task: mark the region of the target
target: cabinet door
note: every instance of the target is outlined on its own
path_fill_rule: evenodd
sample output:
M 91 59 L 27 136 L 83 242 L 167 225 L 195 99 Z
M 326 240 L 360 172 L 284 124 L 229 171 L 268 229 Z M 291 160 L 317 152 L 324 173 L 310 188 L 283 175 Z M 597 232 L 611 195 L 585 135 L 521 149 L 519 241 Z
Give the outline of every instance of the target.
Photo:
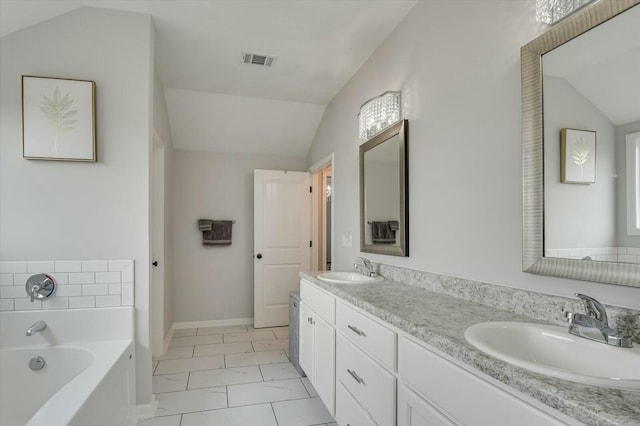
M 314 327 L 312 323 L 313 317 L 313 313 L 305 303 L 301 302 L 300 305 L 299 330 L 299 364 L 313 383 L 314 379 L 313 364 L 314 338 Z
M 314 330 L 314 376 L 313 383 L 316 390 L 329 412 L 333 415 L 335 414 L 335 338 L 336 334 L 335 329 L 318 315 L 313 318 Z
M 398 390 L 398 405 L 397 422 L 398 426 L 455 426 L 455 424 L 435 407 L 402 384 Z

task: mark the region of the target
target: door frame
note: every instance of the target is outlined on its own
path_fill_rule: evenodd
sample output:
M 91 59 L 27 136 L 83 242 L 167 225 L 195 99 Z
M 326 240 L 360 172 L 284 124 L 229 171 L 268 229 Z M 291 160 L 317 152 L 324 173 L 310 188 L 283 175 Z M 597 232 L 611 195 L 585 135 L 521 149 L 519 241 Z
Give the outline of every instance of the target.
M 311 174 L 312 188 L 312 193 L 311 218 L 311 235 L 313 243 L 311 250 L 311 269 L 315 271 L 320 270 L 325 270 L 326 266 L 326 257 L 322 254 L 327 252 L 323 244 L 325 240 L 323 232 L 326 227 L 326 221 L 322 216 L 322 212 L 323 208 L 321 204 L 323 189 L 323 170 L 331 166 L 332 188 L 335 188 L 335 153 L 332 152 L 311 166 L 308 170 Z M 331 253 L 333 258 L 335 255 L 335 223 L 334 219 L 335 203 L 335 197 L 333 191 L 330 215 L 331 219 Z M 325 265 L 320 263 L 324 257 Z
M 164 274 L 166 261 L 165 250 L 166 237 L 165 232 L 165 213 L 164 209 L 165 201 L 165 144 L 159 134 L 154 129 L 153 136 L 151 167 L 152 165 L 151 179 L 152 183 L 151 188 L 151 254 L 152 262 L 160 262 L 157 267 L 150 265 L 151 320 L 150 327 L 152 356 L 159 357 L 165 354 L 167 341 L 165 342 L 164 328 L 165 278 Z

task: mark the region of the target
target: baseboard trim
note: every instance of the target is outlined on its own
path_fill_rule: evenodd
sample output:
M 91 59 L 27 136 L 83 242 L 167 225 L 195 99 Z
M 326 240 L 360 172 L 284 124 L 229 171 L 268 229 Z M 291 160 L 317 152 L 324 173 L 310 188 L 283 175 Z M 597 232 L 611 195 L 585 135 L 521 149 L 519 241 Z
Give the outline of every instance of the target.
M 150 418 L 154 417 L 158 406 L 158 401 L 153 393 L 152 393 L 150 403 L 146 404 L 142 404 L 136 405 L 136 416 L 137 420 L 141 419 Z
M 235 319 L 213 320 L 197 321 L 175 322 L 172 326 L 172 332 L 179 329 L 192 328 L 217 327 L 224 326 L 245 325 L 249 325 L 253 324 L 254 320 L 253 318 L 237 318 Z
M 172 324 L 164 339 L 163 346 L 163 357 L 167 351 L 171 340 L 175 331 L 175 324 Z

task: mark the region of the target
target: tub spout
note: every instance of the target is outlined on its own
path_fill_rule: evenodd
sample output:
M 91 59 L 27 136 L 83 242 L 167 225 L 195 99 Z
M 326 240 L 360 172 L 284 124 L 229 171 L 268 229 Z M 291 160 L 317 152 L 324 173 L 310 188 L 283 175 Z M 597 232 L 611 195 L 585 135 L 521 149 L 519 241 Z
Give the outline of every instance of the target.
M 47 324 L 43 321 L 42 320 L 38 321 L 29 328 L 28 328 L 26 332 L 26 336 L 31 336 L 36 333 L 42 331 L 47 328 Z

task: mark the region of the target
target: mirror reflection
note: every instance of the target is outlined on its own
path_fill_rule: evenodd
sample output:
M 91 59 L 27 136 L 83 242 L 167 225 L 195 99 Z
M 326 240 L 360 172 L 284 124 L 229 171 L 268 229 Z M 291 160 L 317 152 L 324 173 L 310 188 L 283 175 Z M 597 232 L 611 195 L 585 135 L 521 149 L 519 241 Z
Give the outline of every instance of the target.
M 406 139 L 404 122 L 400 122 L 364 144 L 360 148 L 361 194 L 361 251 L 402 256 L 407 256 L 406 237 L 407 223 L 406 216 L 405 155 Z
M 544 143 L 544 238 L 545 256 L 576 259 L 630 263 L 640 263 L 640 110 L 640 38 L 637 31 L 640 26 L 640 6 L 636 6 L 572 40 L 543 55 Z

